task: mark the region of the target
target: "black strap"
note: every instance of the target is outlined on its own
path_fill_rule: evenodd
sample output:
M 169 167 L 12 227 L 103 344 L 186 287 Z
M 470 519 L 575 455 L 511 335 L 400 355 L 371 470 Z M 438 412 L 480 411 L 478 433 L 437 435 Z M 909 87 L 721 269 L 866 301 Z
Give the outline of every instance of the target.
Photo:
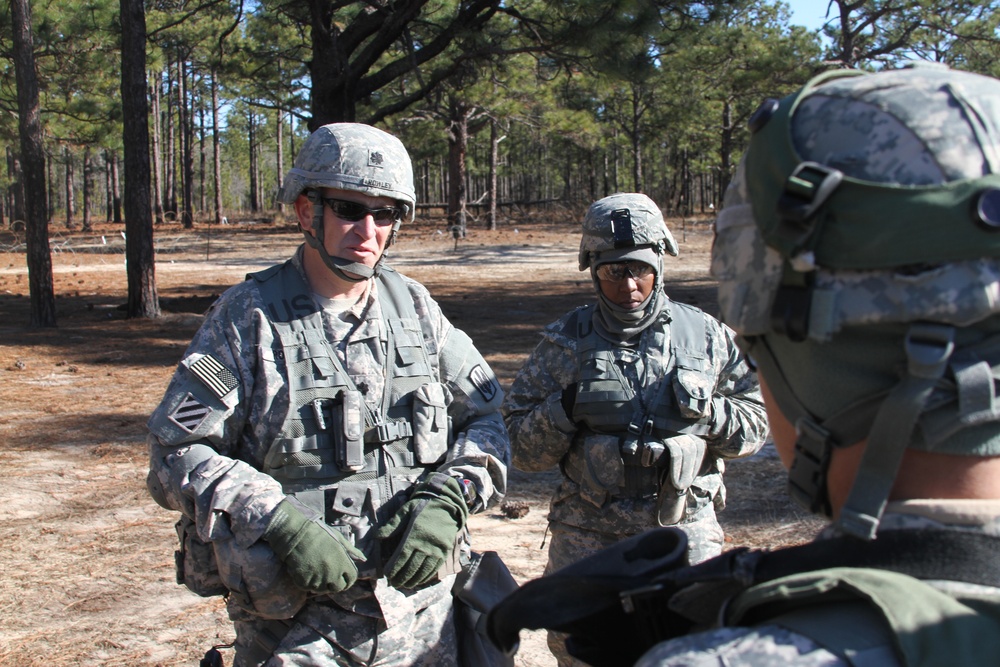
M 730 581 L 743 588 L 791 575 L 832 568 L 864 568 L 888 570 L 923 580 L 945 580 L 1000 588 L 1000 570 L 994 566 L 996 554 L 1000 553 L 1000 536 L 952 530 L 922 529 L 918 530 L 882 530 L 873 542 L 847 536 L 818 540 L 801 545 L 772 550 L 735 549 L 707 561 L 660 575 L 644 593 L 650 593 L 657 587 L 662 592 L 675 591 L 691 584 Z
M 836 568 L 863 568 L 890 571 L 922 580 L 944 580 L 1000 588 L 1000 571 L 993 565 L 1000 546 L 1000 536 L 952 530 L 923 529 L 919 530 L 882 530 L 873 542 L 846 535 L 775 550 L 736 549 L 704 562 L 662 574 L 648 586 L 621 592 L 621 603 L 625 608 L 634 610 L 637 626 L 647 628 L 645 640 L 651 643 L 682 634 L 683 624 L 678 625 L 676 617 L 656 618 L 667 606 L 694 624 L 715 622 L 728 600 L 751 586 L 792 575 Z
M 978 533 L 949 530 L 924 529 L 920 530 L 880 530 L 875 540 L 870 542 L 847 536 L 816 541 L 803 545 L 764 553 L 755 569 L 755 583 L 772 580 L 790 574 L 839 567 L 884 569 L 924 580 L 940 579 L 1000 588 L 1000 570 L 995 566 L 997 555 L 1000 551 L 1000 537 Z
M 487 619 L 487 628 L 491 641 L 508 655 L 513 655 L 519 644 L 519 630 L 524 629 L 548 629 L 577 633 L 596 623 L 605 631 L 623 638 L 628 632 L 628 620 L 620 602 L 620 592 L 634 589 L 657 579 L 661 574 L 686 564 L 687 536 L 682 530 L 672 527 L 652 530 L 624 540 L 548 575 L 527 582 L 491 609 Z M 620 627 L 620 633 L 611 630 L 612 626 Z
M 494 643 L 509 653 L 517 649 L 519 630 L 544 628 L 569 633 L 572 654 L 596 666 L 625 664 L 622 651 L 626 645 L 635 658 L 656 642 L 685 634 L 697 622 L 714 620 L 728 598 L 753 585 L 790 575 L 838 567 L 883 569 L 925 580 L 939 579 L 1000 588 L 1000 569 L 991 566 L 1000 550 L 1000 537 L 956 530 L 882 530 L 873 542 L 845 536 L 774 550 L 736 549 L 694 566 L 685 567 L 676 550 L 687 545 L 682 531 L 674 527 L 655 529 L 623 541 L 563 569 L 523 585 L 489 612 L 488 631 Z M 689 590 L 699 608 L 693 615 L 677 603 Z

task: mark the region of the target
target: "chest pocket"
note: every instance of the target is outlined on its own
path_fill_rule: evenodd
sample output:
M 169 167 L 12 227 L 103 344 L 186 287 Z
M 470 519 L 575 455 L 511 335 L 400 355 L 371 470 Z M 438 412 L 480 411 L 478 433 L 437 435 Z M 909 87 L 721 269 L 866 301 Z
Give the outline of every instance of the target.
M 573 413 L 574 420 L 584 423 L 593 430 L 599 432 L 618 431 L 627 427 L 634 412 L 638 405 L 635 393 L 610 352 L 592 349 L 582 352 L 580 360 L 581 367 L 577 395 Z
M 342 387 L 347 384 L 346 378 L 332 358 L 333 351 L 321 330 L 308 329 L 290 333 L 279 332 L 288 366 L 289 382 L 298 390 L 325 387 Z
M 430 376 L 430 366 L 428 356 L 423 345 L 423 333 L 419 325 L 415 320 L 403 319 L 390 319 L 389 324 L 391 335 L 391 342 L 395 356 L 394 373 L 398 377 Z
M 711 403 L 715 382 L 715 378 L 710 361 L 704 354 L 696 353 L 689 350 L 676 350 L 677 356 L 673 384 L 673 388 L 679 411 L 683 417 L 696 420 L 710 417 Z
M 443 383 L 425 383 L 414 392 L 413 411 L 413 432 L 415 456 L 418 463 L 424 465 L 434 464 L 443 460 L 451 438 L 451 421 L 447 413 L 448 407 L 452 400 L 452 394 Z

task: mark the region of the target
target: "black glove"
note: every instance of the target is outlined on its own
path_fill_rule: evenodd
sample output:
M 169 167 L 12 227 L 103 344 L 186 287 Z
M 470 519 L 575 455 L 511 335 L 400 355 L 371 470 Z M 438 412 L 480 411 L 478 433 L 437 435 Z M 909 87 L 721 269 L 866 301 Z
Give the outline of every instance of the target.
M 286 497 L 275 509 L 263 536 L 285 566 L 293 582 L 302 589 L 323 593 L 344 591 L 357 581 L 358 571 L 354 559 L 364 560 L 364 555 L 335 530 L 330 530 L 312 521 Z
M 575 406 L 578 390 L 578 383 L 573 383 L 562 389 L 561 399 L 561 403 L 566 415 L 571 421 L 575 421 L 573 418 L 573 411 Z
M 459 480 L 443 473 L 433 473 L 425 480 L 416 486 L 410 498 L 377 533 L 379 539 L 398 542 L 385 566 L 385 573 L 390 583 L 398 588 L 411 589 L 421 586 L 433 580 L 454 549 L 456 536 L 465 525 L 468 517 L 468 510 Z

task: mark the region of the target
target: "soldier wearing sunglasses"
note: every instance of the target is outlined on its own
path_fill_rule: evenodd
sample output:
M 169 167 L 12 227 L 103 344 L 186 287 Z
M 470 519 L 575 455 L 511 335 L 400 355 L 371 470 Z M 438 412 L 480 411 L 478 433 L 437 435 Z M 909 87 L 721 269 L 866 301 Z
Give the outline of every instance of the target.
M 720 554 L 724 538 L 715 513 L 724 506 L 723 460 L 752 455 L 763 445 L 768 429 L 757 379 L 736 346 L 731 331 L 704 311 L 671 300 L 664 291 L 664 255 L 676 256 L 679 250 L 656 204 L 644 194 L 612 194 L 592 204 L 583 222 L 579 267 L 590 272 L 597 297 L 596 303 L 575 309 L 544 329 L 542 339 L 517 375 L 502 408 L 511 437 L 514 465 L 525 471 L 542 471 L 558 464 L 564 476 L 551 501 L 549 519 L 551 535 L 546 573 L 555 571 L 620 540 L 659 525 L 678 525 L 689 536 L 692 562 Z M 569 656 L 560 633 L 549 633 L 549 646 L 561 666 L 579 664 Z
M 293 206 L 306 241 L 287 262 L 254 274 L 222 295 L 207 315 L 149 423 L 151 459 L 148 489 L 159 504 L 179 513 L 178 579 L 200 595 L 224 595 L 236 630 L 234 665 L 292 664 L 327 665 L 458 665 L 451 585 L 470 557 L 467 517 L 499 502 L 505 492 L 510 443 L 499 412 L 503 394 L 494 374 L 466 334 L 452 326 L 424 286 L 390 269 L 384 258 L 401 224 L 413 220 L 415 197 L 410 157 L 399 139 L 368 125 L 345 123 L 322 126 L 307 139 L 279 191 L 278 200 Z

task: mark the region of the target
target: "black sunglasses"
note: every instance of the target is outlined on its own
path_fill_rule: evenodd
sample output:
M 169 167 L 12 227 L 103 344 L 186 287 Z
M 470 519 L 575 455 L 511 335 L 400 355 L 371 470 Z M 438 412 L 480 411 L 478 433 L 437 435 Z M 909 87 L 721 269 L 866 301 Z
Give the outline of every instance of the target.
M 403 219 L 403 211 L 398 207 L 392 207 L 370 208 L 357 202 L 333 198 L 320 197 L 321 201 L 338 217 L 345 221 L 354 222 L 362 220 L 366 215 L 371 214 L 376 225 L 383 226 L 397 223 Z

